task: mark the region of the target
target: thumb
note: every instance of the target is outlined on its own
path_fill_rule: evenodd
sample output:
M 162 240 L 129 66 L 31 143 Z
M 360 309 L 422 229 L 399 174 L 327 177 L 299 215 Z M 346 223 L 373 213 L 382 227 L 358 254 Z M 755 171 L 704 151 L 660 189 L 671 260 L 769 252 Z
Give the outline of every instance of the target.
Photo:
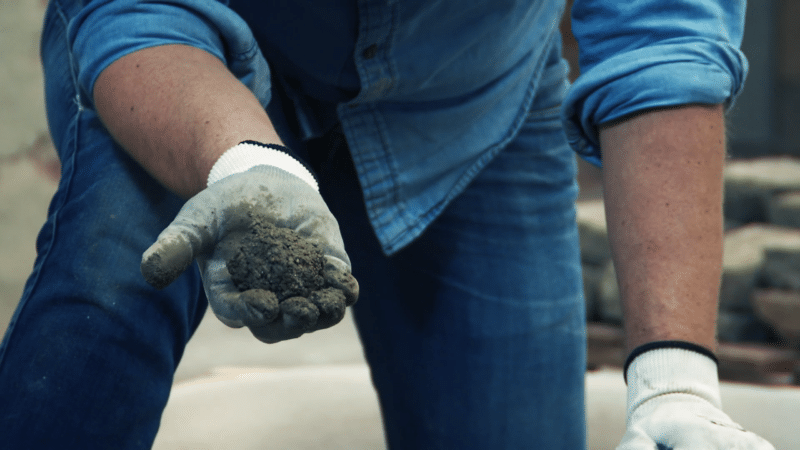
M 148 284 L 158 289 L 163 289 L 173 282 L 192 262 L 195 256 L 190 243 L 181 235 L 171 235 L 163 238 L 163 233 L 158 240 L 143 253 L 140 269 L 142 274 Z
M 162 289 L 170 284 L 183 273 L 196 257 L 205 251 L 213 248 L 217 240 L 218 221 L 214 219 L 217 214 L 214 208 L 210 206 L 214 203 L 202 192 L 187 202 L 170 225 L 161 232 L 156 241 L 143 254 L 140 269 L 146 281 L 155 288 Z

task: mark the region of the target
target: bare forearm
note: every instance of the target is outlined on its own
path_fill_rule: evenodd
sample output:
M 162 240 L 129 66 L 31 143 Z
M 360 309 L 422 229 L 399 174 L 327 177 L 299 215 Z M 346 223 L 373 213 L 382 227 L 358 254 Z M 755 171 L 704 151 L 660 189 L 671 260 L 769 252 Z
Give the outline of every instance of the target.
M 207 52 L 185 45 L 167 45 L 140 50 L 117 60 L 101 73 L 94 87 L 94 101 L 101 120 L 121 146 L 152 175 L 168 188 L 184 197 L 190 197 L 205 187 L 207 176 L 212 166 L 222 152 L 243 140 L 249 139 L 272 143 L 281 143 L 262 106 L 249 90 L 237 80 L 217 58 Z
M 630 350 L 646 342 L 658 340 L 686 340 L 714 349 L 716 319 L 722 255 L 722 174 L 725 151 L 723 114 L 720 106 L 687 106 L 668 110 L 651 111 L 611 126 L 601 128 L 600 135 L 604 166 L 604 183 L 609 232 L 625 314 L 627 345 Z

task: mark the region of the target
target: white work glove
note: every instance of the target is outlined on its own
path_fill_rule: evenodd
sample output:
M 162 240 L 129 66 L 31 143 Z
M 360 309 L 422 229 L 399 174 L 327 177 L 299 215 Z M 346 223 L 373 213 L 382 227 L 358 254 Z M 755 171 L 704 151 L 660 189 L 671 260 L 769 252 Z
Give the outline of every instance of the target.
M 642 353 L 634 358 L 627 370 L 628 395 L 627 412 L 627 431 L 617 450 L 774 450 L 773 446 L 757 435 L 745 430 L 722 411 L 716 361 L 696 351 L 680 348 L 658 348 Z
M 301 163 L 277 146 L 266 146 L 248 141 L 234 147 L 221 156 L 212 169 L 207 188 L 188 200 L 171 224 L 161 232 L 156 241 L 143 255 L 141 269 L 147 282 L 159 289 L 168 286 L 197 258 L 206 295 L 213 313 L 226 325 L 237 328 L 247 326 L 257 339 L 269 343 L 295 338 L 305 333 L 334 325 L 342 319 L 346 307 L 356 302 L 358 295 L 358 284 L 351 274 L 351 267 L 337 223 L 318 192 L 315 179 Z M 267 301 L 264 290 L 239 291 L 231 279 L 226 263 L 237 250 L 236 242 L 254 227 L 253 217 L 264 215 L 273 226 L 292 229 L 303 238 L 317 245 L 324 255 L 323 275 L 325 286 L 340 289 L 344 294 L 332 309 L 304 306 L 319 311 L 318 319 L 313 323 L 298 321 L 282 308 L 276 309 L 275 300 Z

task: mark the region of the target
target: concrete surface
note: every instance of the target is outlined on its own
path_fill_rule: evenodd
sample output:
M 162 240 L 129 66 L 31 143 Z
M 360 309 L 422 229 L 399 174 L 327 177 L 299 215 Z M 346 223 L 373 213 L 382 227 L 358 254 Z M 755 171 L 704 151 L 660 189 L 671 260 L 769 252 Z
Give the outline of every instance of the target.
M 385 449 L 380 429 L 380 415 L 374 393 L 370 386 L 368 369 L 362 364 L 301 366 L 279 370 L 253 367 L 218 367 L 208 375 L 176 384 L 162 420 L 162 427 L 153 449 L 240 449 L 287 448 L 307 450 L 340 449 Z M 767 439 L 779 450 L 800 449 L 800 433 L 794 425 L 800 417 L 800 388 L 755 386 L 733 383 L 721 383 L 721 396 L 726 413 L 746 429 Z M 621 372 L 617 370 L 600 370 L 588 373 L 586 378 L 588 450 L 606 450 L 615 448 L 625 431 L 626 389 Z
M 385 448 L 377 400 L 369 382 L 368 368 L 362 364 L 302 366 L 280 369 L 238 368 L 219 368 L 208 376 L 176 385 L 162 419 L 161 429 L 154 445 L 154 450 L 197 449 L 214 449 L 259 450 L 267 448 L 305 450 L 360 450 Z
M 270 346 L 259 343 L 245 330 L 231 330 L 222 325 L 209 312 L 187 350 L 175 378 L 176 384 L 163 418 L 163 425 L 156 442 L 156 449 L 246 449 L 251 448 L 336 449 L 383 449 L 377 403 L 352 322 L 347 317 L 341 325 L 291 342 Z M 38 59 L 38 34 L 45 3 L 41 0 L 0 0 L 0 334 L 5 331 L 34 260 L 36 235 L 45 217 L 47 205 L 56 186 L 58 167 L 46 135 L 41 88 L 42 79 Z M 725 388 L 724 397 L 732 415 L 744 425 L 775 440 L 777 449 L 800 448 L 796 426 L 800 401 L 796 390 L 760 388 L 739 384 Z M 624 387 L 620 373 L 598 372 L 587 376 L 589 431 L 593 449 L 612 449 L 621 434 L 624 415 Z

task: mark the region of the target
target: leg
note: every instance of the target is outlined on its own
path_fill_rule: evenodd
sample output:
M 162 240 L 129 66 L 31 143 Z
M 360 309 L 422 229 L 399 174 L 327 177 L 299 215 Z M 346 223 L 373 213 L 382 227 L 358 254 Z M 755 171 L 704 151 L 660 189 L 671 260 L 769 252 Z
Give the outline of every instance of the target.
M 62 177 L 37 243 L 38 258 L 0 350 L 0 423 L 4 444 L 14 448 L 113 448 L 146 449 L 152 444 L 183 348 L 202 318 L 206 305 L 196 268 L 189 271 L 164 291 L 155 291 L 144 282 L 138 270 L 141 254 L 175 215 L 183 202 L 158 185 L 115 145 L 92 110 L 84 108 L 73 81 L 69 55 L 64 44 L 65 19 L 55 2 L 50 7 L 43 42 L 48 109 L 51 131 L 62 162 Z
M 574 156 L 565 143 L 555 109 L 539 117 L 531 117 L 519 137 L 491 163 L 420 239 L 393 257 L 385 258 L 367 224 L 351 167 L 341 159 L 323 174 L 323 182 L 334 188 L 326 197 L 340 221 L 347 248 L 363 295 L 353 309 L 381 403 L 389 446 L 393 449 L 534 448 L 561 449 L 585 448 L 584 400 L 585 346 L 585 319 L 574 208 L 576 194 Z

